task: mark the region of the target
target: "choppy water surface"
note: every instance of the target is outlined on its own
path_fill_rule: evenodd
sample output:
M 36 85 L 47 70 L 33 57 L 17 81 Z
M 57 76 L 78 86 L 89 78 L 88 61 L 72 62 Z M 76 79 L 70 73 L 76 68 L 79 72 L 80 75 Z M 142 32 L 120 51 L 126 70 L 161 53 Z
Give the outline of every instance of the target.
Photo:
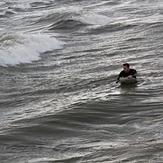
M 162 48 L 163 42 L 163 4 L 162 0 L 110 0 L 106 1 L 100 0 L 81 1 L 77 0 L 66 1 L 52 0 L 43 1 L 39 0 L 1 0 L 0 5 L 0 100 L 0 163 L 36 163 L 67 162 L 74 163 L 79 162 L 83 163 L 104 162 L 114 163 L 123 162 L 133 163 L 140 162 L 160 163 L 163 162 L 163 70 L 163 52 Z M 137 69 L 139 82 L 135 85 L 131 85 L 121 86 L 115 83 L 118 73 L 121 71 L 123 62 L 129 62 L 133 68 Z

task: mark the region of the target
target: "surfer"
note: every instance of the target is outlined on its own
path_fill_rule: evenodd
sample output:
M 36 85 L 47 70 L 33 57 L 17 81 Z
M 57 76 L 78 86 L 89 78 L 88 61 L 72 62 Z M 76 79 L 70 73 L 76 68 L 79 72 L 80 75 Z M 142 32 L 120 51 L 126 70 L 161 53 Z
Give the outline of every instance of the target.
M 122 70 L 118 76 L 117 81 L 118 84 L 120 78 L 123 77 L 125 78 L 126 77 L 129 79 L 135 78 L 136 80 L 137 71 L 135 69 L 131 69 L 129 64 L 128 63 L 124 63 L 126 64 L 123 64 L 123 72 Z

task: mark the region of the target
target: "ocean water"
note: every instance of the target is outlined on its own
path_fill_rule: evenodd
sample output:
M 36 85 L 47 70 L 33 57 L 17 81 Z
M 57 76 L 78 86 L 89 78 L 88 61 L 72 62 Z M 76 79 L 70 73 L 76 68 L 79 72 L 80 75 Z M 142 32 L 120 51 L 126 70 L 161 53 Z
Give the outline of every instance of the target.
M 0 126 L 0 163 L 119 163 L 123 162 L 128 163 L 163 163 L 163 158 L 163 38 L 163 0 L 71 0 L 67 1 L 61 0 L 1 0 L 0 5 Z M 135 68 L 138 72 L 138 83 L 134 85 L 125 85 L 115 84 L 117 76 L 122 69 L 122 64 L 126 62 L 130 63 L 132 68 Z

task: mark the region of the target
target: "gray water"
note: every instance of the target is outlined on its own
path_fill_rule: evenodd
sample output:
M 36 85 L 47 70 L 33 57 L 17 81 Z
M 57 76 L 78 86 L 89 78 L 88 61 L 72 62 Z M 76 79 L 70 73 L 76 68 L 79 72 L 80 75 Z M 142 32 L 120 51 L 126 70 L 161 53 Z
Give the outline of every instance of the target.
M 0 5 L 0 99 L 0 163 L 58 163 L 62 162 L 69 163 L 118 163 L 122 162 L 131 163 L 159 163 L 163 162 L 163 71 L 163 52 L 162 48 L 163 42 L 163 0 L 92 0 L 88 1 L 84 0 L 72 0 L 68 1 L 58 0 L 49 0 L 45 1 L 37 0 L 1 0 Z M 138 84 L 126 85 L 115 84 L 117 76 L 122 69 L 122 64 L 126 62 L 130 63 L 132 68 L 135 68 L 138 72 Z

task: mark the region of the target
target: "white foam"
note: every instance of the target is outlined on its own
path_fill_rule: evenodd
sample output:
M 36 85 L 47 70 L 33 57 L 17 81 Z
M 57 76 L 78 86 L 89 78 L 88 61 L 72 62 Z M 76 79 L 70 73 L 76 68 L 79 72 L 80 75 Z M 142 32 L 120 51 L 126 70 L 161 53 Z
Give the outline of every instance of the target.
M 111 23 L 115 21 L 109 17 L 105 16 L 106 15 L 101 15 L 93 13 L 86 13 L 88 14 L 84 14 L 78 18 L 74 18 L 84 23 L 94 25 L 106 25 Z
M 22 63 L 30 63 L 33 61 L 39 60 L 40 58 L 40 53 L 43 53 L 47 51 L 53 51 L 53 50 L 62 48 L 63 43 L 55 38 L 45 34 L 15 34 L 10 35 L 6 35 L 0 38 L 0 65 L 3 66 L 7 66 L 11 65 L 13 66 Z

